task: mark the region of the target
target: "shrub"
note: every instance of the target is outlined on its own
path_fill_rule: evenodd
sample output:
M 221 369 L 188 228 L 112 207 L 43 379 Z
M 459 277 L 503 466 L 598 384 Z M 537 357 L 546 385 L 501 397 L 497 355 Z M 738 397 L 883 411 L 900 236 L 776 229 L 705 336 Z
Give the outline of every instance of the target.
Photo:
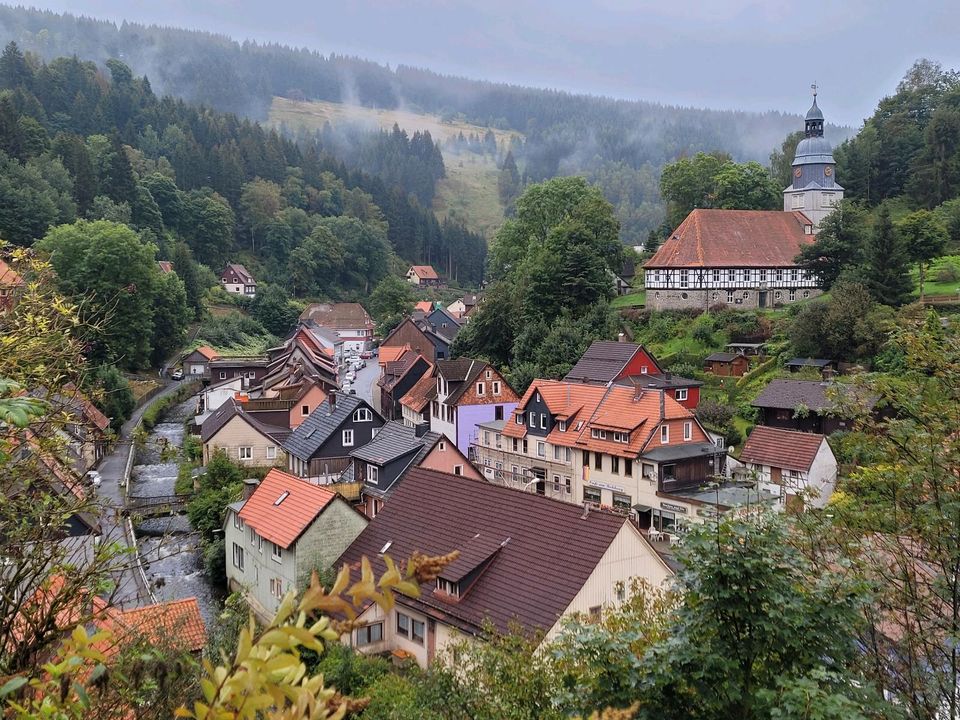
M 960 268 L 951 263 L 945 263 L 938 271 L 936 275 L 937 282 L 942 283 L 950 283 L 960 281 Z
M 226 575 L 225 542 L 223 538 L 217 538 L 213 540 L 206 542 L 203 549 L 203 558 L 204 568 L 208 575 L 211 583 L 215 586 L 222 586 L 226 584 Z
M 669 371 L 673 374 L 680 377 L 696 379 L 701 373 L 700 368 L 691 363 L 687 362 L 678 362 L 670 364 Z
M 698 324 L 693 329 L 691 335 L 692 339 L 704 345 L 709 346 L 714 343 L 713 331 L 710 326 L 703 324 Z
M 704 423 L 714 428 L 723 428 L 730 423 L 735 414 L 735 408 L 712 399 L 703 399 L 695 411 L 696 416 Z

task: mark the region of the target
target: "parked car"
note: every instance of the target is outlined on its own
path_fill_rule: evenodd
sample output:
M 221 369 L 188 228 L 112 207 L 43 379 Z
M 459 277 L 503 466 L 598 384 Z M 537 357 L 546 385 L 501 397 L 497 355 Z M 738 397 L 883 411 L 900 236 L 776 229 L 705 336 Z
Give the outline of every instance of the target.
M 373 358 L 375 353 L 371 350 L 366 350 L 361 352 L 359 357 L 364 360 Z
M 100 487 L 102 480 L 102 478 L 99 472 L 95 470 L 90 470 L 92 471 L 87 472 L 86 477 L 90 485 L 94 487 Z
M 183 379 L 184 373 L 181 368 L 177 368 L 173 371 L 171 376 L 173 380 L 179 381 Z
M 356 379 L 356 374 L 352 371 L 351 371 L 346 374 L 345 379 L 348 383 L 353 383 Z

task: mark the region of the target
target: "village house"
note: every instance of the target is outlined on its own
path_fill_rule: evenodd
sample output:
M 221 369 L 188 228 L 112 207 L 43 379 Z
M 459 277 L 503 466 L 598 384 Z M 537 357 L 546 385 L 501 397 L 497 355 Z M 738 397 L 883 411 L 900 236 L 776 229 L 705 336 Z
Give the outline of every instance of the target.
M 201 390 L 198 395 L 197 406 L 194 421 L 194 425 L 198 428 L 202 427 L 204 421 L 208 418 L 226 402 L 242 394 L 243 388 L 242 378 L 236 377 L 212 383 Z
M 20 274 L 10 267 L 8 263 L 0 258 L 0 313 L 5 312 L 14 306 L 17 297 L 24 287 L 24 281 Z
M 228 293 L 241 295 L 252 299 L 256 293 L 257 284 L 253 277 L 243 265 L 235 263 L 228 263 L 220 277 L 222 286 Z
M 740 454 L 739 461 L 742 465 L 737 471 L 738 475 L 758 483 L 759 487 L 778 497 L 778 509 L 802 510 L 805 505 L 821 508 L 826 505 L 834 489 L 838 473 L 838 463 L 825 437 L 819 434 L 800 432 L 765 426 L 756 426 L 751 432 Z
M 173 263 L 170 261 L 162 260 L 157 261 L 159 269 L 162 274 L 169 274 L 174 272 Z
M 385 348 L 406 346 L 423 356 L 432 363 L 439 359 L 445 359 L 449 357 L 449 349 L 452 339 L 435 331 L 425 319 L 417 320 L 408 316 L 392 331 L 381 342 L 379 351 L 382 355 Z
M 740 377 L 750 370 L 750 360 L 744 355 L 738 353 L 724 352 L 715 352 L 706 357 L 704 361 L 704 371 L 720 377 Z
M 272 469 L 259 484 L 247 480 L 242 500 L 228 506 L 224 524 L 227 582 L 231 591 L 241 592 L 262 623 L 272 618 L 286 591 L 300 592 L 307 586 L 312 572 L 331 568 L 338 557 L 361 532 L 366 525 L 366 519 L 354 508 L 330 489 L 316 485 L 277 469 Z
M 209 377 L 209 363 L 220 358 L 219 354 L 211 347 L 207 345 L 202 345 L 181 358 L 181 362 L 185 375 L 193 377 Z
M 396 420 L 402 418 L 402 407 L 400 402 L 404 395 L 425 375 L 432 371 L 433 365 L 421 355 L 410 349 L 407 349 L 395 359 L 382 364 L 382 374 L 377 383 L 379 406 L 380 413 L 388 420 Z
M 217 451 L 223 451 L 230 460 L 246 467 L 270 467 L 284 464 L 285 456 L 281 445 L 290 433 L 289 427 L 279 422 L 276 414 L 272 417 L 258 418 L 256 413 L 247 411 L 245 407 L 250 401 L 241 395 L 241 399 L 232 398 L 225 402 L 201 424 L 202 460 L 206 466 Z M 283 417 L 289 412 L 281 410 L 272 411 Z M 264 420 L 275 420 L 274 425 Z
M 694 308 L 705 311 L 716 304 L 745 309 L 774 307 L 819 295 L 821 291 L 815 273 L 797 265 L 796 258 L 802 248 L 812 244 L 820 224 L 843 197 L 843 188 L 837 184 L 831 146 L 823 136 L 824 117 L 815 99 L 805 119 L 805 137 L 798 143 L 793 164 L 793 183 L 783 191 L 784 211 L 704 209 L 694 209 L 644 266 L 647 306 L 655 310 Z
M 339 381 L 339 373 L 336 357 L 336 349 L 325 346 L 322 336 L 331 334 L 312 326 L 301 324 L 294 331 L 281 345 L 267 350 L 267 364 L 265 372 L 259 384 L 261 392 L 265 397 L 274 397 L 294 386 L 301 387 L 306 381 L 316 385 L 325 392 L 337 390 Z
M 751 404 L 760 410 L 760 424 L 768 426 L 827 435 L 839 430 L 849 430 L 853 425 L 853 419 L 837 403 L 829 394 L 832 390 L 860 409 L 872 410 L 875 398 L 857 397 L 853 389 L 839 383 L 829 382 L 775 379 L 766 386 Z
M 240 377 L 245 390 L 259 387 L 268 370 L 268 359 L 259 355 L 249 357 L 231 357 L 227 358 L 221 357 L 209 360 L 205 380 L 209 382 L 216 382 L 222 380 Z
M 342 353 L 359 353 L 370 349 L 374 333 L 375 325 L 371 317 L 360 303 L 312 303 L 305 308 L 299 318 L 301 323 L 321 328 L 339 337 L 343 343 Z
M 714 443 L 694 415 L 665 391 L 614 384 L 608 387 L 539 379 L 532 384 L 512 415 L 504 424 L 482 423 L 474 440 L 472 456 L 489 480 L 573 503 L 609 507 L 632 517 L 640 528 L 661 530 L 678 525 L 678 515 L 692 514 L 690 503 L 678 495 L 697 490 L 724 472 L 725 450 Z
M 680 377 L 664 370 L 653 356 L 641 345 L 627 342 L 621 333 L 619 341 L 594 341 L 565 377 L 565 381 L 604 385 L 616 383 L 631 387 L 644 387 L 664 390 L 685 407 L 694 410 L 699 404 L 701 381 Z
M 409 427 L 416 427 L 424 423 L 429 428 L 431 404 L 436 397 L 437 391 L 437 385 L 434 368 L 423 376 L 400 400 L 403 423 Z
M 467 454 L 478 425 L 485 422 L 502 420 L 510 416 L 520 398 L 495 368 L 487 362 L 463 358 L 455 360 L 438 360 L 435 367 L 436 395 L 430 405 L 430 429 L 435 432 L 442 433 L 455 443 L 462 453 Z
M 481 296 L 477 294 L 466 294 L 449 305 L 445 308 L 454 317 L 462 321 L 466 321 L 478 307 L 481 300 Z
M 363 511 L 370 518 L 375 517 L 403 478 L 412 468 L 417 467 L 455 475 L 459 475 L 482 481 L 483 476 L 456 447 L 443 435 L 429 431 L 424 424 L 411 429 L 397 420 L 384 425 L 373 440 L 351 452 L 352 462 L 339 481 L 345 483 L 362 482 Z
M 435 309 L 435 305 L 433 301 L 424 300 L 416 302 L 413 308 L 414 312 L 420 312 L 426 315 L 430 313 Z
M 297 476 L 323 482 L 332 482 L 340 476 L 350 463 L 350 452 L 370 442 L 384 423 L 384 419 L 368 403 L 357 396 L 331 392 L 326 401 L 313 411 L 289 436 L 283 445 L 288 457 L 288 469 Z
M 428 265 L 415 265 L 410 267 L 406 274 L 406 278 L 408 282 L 419 287 L 441 287 L 441 282 L 439 276 L 432 266 Z
M 443 336 L 452 342 L 458 333 L 463 323 L 445 308 L 438 307 L 425 315 L 424 320 L 429 324 L 430 328 L 433 332 Z
M 435 556 L 458 550 L 461 556 L 443 570 L 437 580 L 423 583 L 418 599 L 398 593 L 395 607 L 389 611 L 367 603 L 359 617 L 360 625 L 341 639 L 363 653 L 393 652 L 412 656 L 421 667 L 427 667 L 451 644 L 469 638 L 484 638 L 487 624 L 500 633 L 514 632 L 514 627 L 552 639 L 560 631 L 564 619 L 576 613 L 593 619 L 624 601 L 631 578 L 642 578 L 655 587 L 662 587 L 673 572 L 635 527 L 621 515 L 578 507 L 468 478 L 417 468 L 410 470 L 382 509 L 335 563 L 358 571 L 362 558 L 368 558 L 377 577 L 385 571 L 385 555 L 400 561 L 416 551 Z M 424 508 L 430 508 L 429 522 L 424 519 Z

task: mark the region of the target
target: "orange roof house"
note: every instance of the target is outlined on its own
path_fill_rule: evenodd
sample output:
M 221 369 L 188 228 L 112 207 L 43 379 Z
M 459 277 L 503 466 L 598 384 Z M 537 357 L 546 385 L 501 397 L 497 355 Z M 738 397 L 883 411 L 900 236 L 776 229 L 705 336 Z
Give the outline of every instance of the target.
M 425 300 L 417 302 L 414 306 L 414 311 L 420 311 L 425 313 L 429 313 L 433 311 L 434 307 L 434 303 L 431 301 L 427 301 Z
M 313 571 L 331 567 L 333 562 L 366 526 L 366 518 L 335 491 L 274 468 L 259 484 L 249 483 L 242 501 L 229 505 L 224 525 L 228 585 L 234 590 L 242 592 L 256 614 L 262 619 L 271 617 L 286 592 L 303 589 Z
M 440 279 L 437 273 L 433 267 L 429 265 L 412 265 L 406 274 L 407 281 L 418 286 L 440 286 Z
M 112 638 L 100 649 L 109 656 L 115 654 L 126 643 L 144 641 L 153 645 L 171 644 L 191 653 L 201 653 L 205 647 L 207 640 L 206 629 L 196 596 L 186 599 L 165 601 L 150 605 L 123 610 L 107 606 L 103 609 L 97 622 L 98 628 L 112 631 Z

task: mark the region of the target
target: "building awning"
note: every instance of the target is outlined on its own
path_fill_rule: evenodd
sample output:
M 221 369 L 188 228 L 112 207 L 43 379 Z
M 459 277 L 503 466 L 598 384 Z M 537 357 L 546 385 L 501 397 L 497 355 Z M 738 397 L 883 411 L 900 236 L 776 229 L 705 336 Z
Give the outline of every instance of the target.
M 632 507 L 633 510 L 639 513 L 648 512 L 652 510 L 652 508 L 646 505 L 638 504 Z
M 657 462 L 673 461 L 698 457 L 711 456 L 718 454 L 725 454 L 724 449 L 717 446 L 712 443 L 702 442 L 687 444 L 658 447 L 643 454 L 642 459 Z

